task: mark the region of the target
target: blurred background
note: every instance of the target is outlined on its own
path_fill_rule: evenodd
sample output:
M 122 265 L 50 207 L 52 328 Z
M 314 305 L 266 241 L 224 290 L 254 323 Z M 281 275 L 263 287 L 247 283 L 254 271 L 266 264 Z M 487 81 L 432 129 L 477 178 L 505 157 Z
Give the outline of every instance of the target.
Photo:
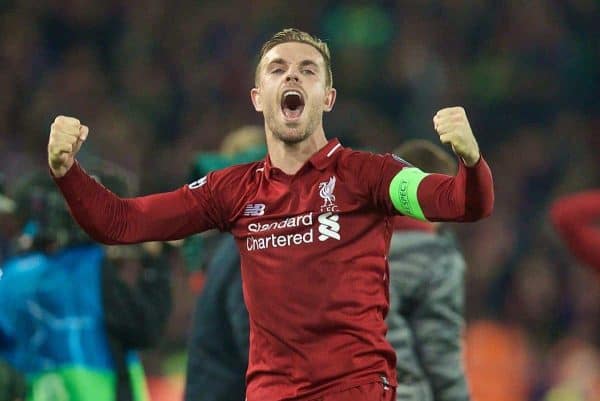
M 600 281 L 595 273 L 577 264 L 557 238 L 549 223 L 548 206 L 557 196 L 600 185 L 600 2 L 593 0 L 490 0 L 320 1 L 284 2 L 269 0 L 241 1 L 143 0 L 1 0 L 0 5 L 0 170 L 7 193 L 26 171 L 46 166 L 46 147 L 50 124 L 58 114 L 76 116 L 91 129 L 80 158 L 99 157 L 129 170 L 135 195 L 167 190 L 186 184 L 195 153 L 217 149 L 226 133 L 246 124 L 262 124 L 262 116 L 254 112 L 248 97 L 260 45 L 276 31 L 291 25 L 315 34 L 329 43 L 338 98 L 334 111 L 324 117 L 327 137 L 339 137 L 346 146 L 388 152 L 407 138 L 437 139 L 430 119 L 440 107 L 463 105 L 495 179 L 496 205 L 493 216 L 479 223 L 454 226 L 468 262 L 466 358 L 475 401 L 600 400 Z M 189 275 L 180 256 L 171 257 L 175 309 L 160 348 L 143 353 L 154 401 L 176 399 L 183 385 L 185 347 L 193 305 L 202 283 L 201 275 Z M 564 388 L 582 388 L 586 398 L 567 398 Z M 1 250 L 10 234 L 4 233 L 0 243 Z

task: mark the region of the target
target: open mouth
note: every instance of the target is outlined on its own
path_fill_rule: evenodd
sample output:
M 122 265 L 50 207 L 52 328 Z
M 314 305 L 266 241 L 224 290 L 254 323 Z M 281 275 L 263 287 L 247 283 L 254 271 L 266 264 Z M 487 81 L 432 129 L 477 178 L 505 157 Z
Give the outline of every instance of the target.
M 298 119 L 301 115 L 303 111 L 305 105 L 303 95 L 299 91 L 293 90 L 288 90 L 283 93 L 281 104 L 282 111 L 286 119 L 290 120 L 294 120 Z

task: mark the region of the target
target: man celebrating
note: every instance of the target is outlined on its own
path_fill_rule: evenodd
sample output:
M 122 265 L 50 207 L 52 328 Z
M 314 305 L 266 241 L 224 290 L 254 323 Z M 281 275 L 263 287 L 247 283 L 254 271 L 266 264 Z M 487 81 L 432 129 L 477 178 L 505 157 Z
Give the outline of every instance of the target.
M 391 233 L 390 217 L 400 214 L 433 221 L 473 221 L 490 215 L 493 207 L 492 173 L 480 154 L 464 110 L 458 106 L 438 111 L 433 120 L 441 141 L 450 145 L 462 161 L 456 177 L 425 173 L 394 156 L 351 151 L 334 139 L 327 142 L 322 123 L 322 113 L 331 111 L 335 101 L 329 51 L 325 43 L 304 32 L 288 28 L 274 35 L 262 48 L 251 98 L 256 111 L 263 113 L 268 154 L 264 160 L 215 171 L 190 184 L 172 192 L 122 200 L 88 176 L 75 161 L 75 155 L 88 135 L 88 128 L 75 118 L 58 116 L 51 127 L 48 150 L 50 168 L 78 223 L 94 238 L 107 244 L 177 239 L 212 228 L 231 232 L 240 250 L 244 293 L 250 319 L 250 350 L 247 383 L 247 401 L 296 400 L 393 400 L 395 383 L 395 353 L 385 338 L 386 326 L 384 320 L 388 307 L 388 267 L 386 259 Z

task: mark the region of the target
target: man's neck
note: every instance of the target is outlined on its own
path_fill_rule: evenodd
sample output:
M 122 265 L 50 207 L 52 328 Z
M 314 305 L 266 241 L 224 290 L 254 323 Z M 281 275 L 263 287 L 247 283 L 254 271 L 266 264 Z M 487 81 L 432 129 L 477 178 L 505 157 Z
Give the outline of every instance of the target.
M 270 159 L 272 166 L 277 168 L 289 175 L 294 175 L 310 158 L 327 144 L 327 140 L 324 133 L 322 125 L 310 136 L 301 142 L 293 144 L 288 144 L 275 137 L 272 133 L 268 132 L 266 140 Z

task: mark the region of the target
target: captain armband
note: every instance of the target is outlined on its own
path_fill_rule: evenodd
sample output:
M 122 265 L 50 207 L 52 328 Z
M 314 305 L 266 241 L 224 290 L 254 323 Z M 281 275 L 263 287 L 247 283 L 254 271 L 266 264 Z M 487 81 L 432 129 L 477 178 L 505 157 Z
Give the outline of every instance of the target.
M 421 182 L 428 174 L 417 168 L 413 167 L 404 167 L 392 180 L 389 189 L 390 198 L 396 210 L 405 215 L 421 220 L 426 221 L 424 214 L 418 201 L 417 191 Z

